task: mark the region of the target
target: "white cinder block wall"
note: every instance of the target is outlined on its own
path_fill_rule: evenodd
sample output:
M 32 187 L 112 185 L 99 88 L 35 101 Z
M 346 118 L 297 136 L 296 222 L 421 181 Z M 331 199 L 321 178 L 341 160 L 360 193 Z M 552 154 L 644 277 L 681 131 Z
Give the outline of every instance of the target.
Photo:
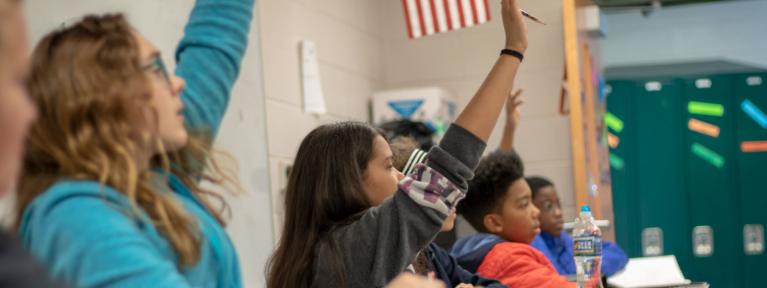
M 382 0 L 260 0 L 259 22 L 263 28 L 261 36 L 266 105 L 267 140 L 269 157 L 275 238 L 279 237 L 283 211 L 281 188 L 285 186 L 284 168 L 292 162 L 302 138 L 320 124 L 343 120 L 368 121 L 368 102 L 374 90 L 382 89 L 382 68 L 380 31 L 380 8 Z M 303 102 L 300 77 L 299 44 L 303 40 L 313 40 L 316 44 L 320 72 L 328 114 L 320 116 L 303 113 Z
M 517 88 L 524 89 L 524 104 L 521 109 L 522 118 L 515 136 L 515 146 L 525 162 L 526 175 L 543 175 L 553 180 L 559 191 L 564 210 L 565 219 L 573 219 L 575 215 L 570 137 L 569 118 L 558 114 L 560 91 L 564 66 L 564 58 L 561 1 L 543 1 L 521 0 L 520 6 L 546 21 L 548 25 L 544 26 L 528 21 L 529 45 L 523 64 L 515 82 Z M 500 14 L 500 1 L 489 1 L 492 19 L 489 23 L 459 31 L 432 36 L 417 40 L 407 40 L 405 23 L 400 1 L 385 1 L 383 9 L 385 22 L 381 26 L 385 88 L 394 88 L 428 86 L 441 86 L 453 93 L 459 108 L 464 106 L 478 89 L 503 47 L 505 39 Z M 505 119 L 502 115 L 488 144 L 488 151 L 498 147 Z M 470 232 L 464 221 L 458 225 L 459 236 Z

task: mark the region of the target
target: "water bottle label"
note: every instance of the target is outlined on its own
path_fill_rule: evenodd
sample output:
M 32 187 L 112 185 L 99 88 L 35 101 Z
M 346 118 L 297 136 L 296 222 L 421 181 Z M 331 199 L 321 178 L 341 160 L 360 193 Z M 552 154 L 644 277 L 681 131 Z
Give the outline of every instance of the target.
M 589 236 L 585 236 L 583 237 L 575 237 L 573 241 L 573 248 L 574 256 L 601 256 L 601 240 L 599 237 Z

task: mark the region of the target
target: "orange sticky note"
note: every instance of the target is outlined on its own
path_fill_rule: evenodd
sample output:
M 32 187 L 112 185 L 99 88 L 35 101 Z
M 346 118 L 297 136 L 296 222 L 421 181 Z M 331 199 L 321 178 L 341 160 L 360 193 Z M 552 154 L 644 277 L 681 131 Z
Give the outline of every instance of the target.
M 746 153 L 751 152 L 767 152 L 767 141 L 745 141 L 741 143 L 741 151 Z
M 620 142 L 620 141 L 619 137 L 618 137 L 613 134 L 608 132 L 607 139 L 608 137 L 608 144 L 610 148 L 615 149 L 617 148 Z
M 688 122 L 688 129 L 695 132 L 710 136 L 711 137 L 718 138 L 720 133 L 720 129 L 718 126 L 692 118 Z

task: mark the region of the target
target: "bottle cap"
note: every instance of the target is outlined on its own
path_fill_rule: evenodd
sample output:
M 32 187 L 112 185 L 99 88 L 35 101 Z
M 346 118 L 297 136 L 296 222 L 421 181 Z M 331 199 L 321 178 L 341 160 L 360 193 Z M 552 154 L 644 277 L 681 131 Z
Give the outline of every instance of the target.
M 581 212 L 591 212 L 590 209 L 591 208 L 587 205 L 583 205 L 581 208 Z

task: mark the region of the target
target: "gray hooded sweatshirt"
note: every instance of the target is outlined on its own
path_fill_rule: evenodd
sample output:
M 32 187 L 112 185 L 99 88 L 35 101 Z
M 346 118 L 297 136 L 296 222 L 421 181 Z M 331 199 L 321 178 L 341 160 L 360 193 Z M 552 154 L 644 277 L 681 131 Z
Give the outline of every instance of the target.
M 369 287 L 382 287 L 405 270 L 419 252 L 431 242 L 440 231 L 443 222 L 451 211 L 465 195 L 468 188 L 467 181 L 471 179 L 486 145 L 482 140 L 460 126 L 453 124 L 446 132 L 440 144 L 430 150 L 424 164 L 417 165 L 413 172 L 400 182 L 396 193 L 380 205 L 367 210 L 359 219 L 347 225 L 336 228 L 329 233 L 333 241 L 323 241 L 318 244 L 313 272 L 313 287 L 344 288 Z M 343 266 L 343 281 L 339 272 L 333 267 Z

